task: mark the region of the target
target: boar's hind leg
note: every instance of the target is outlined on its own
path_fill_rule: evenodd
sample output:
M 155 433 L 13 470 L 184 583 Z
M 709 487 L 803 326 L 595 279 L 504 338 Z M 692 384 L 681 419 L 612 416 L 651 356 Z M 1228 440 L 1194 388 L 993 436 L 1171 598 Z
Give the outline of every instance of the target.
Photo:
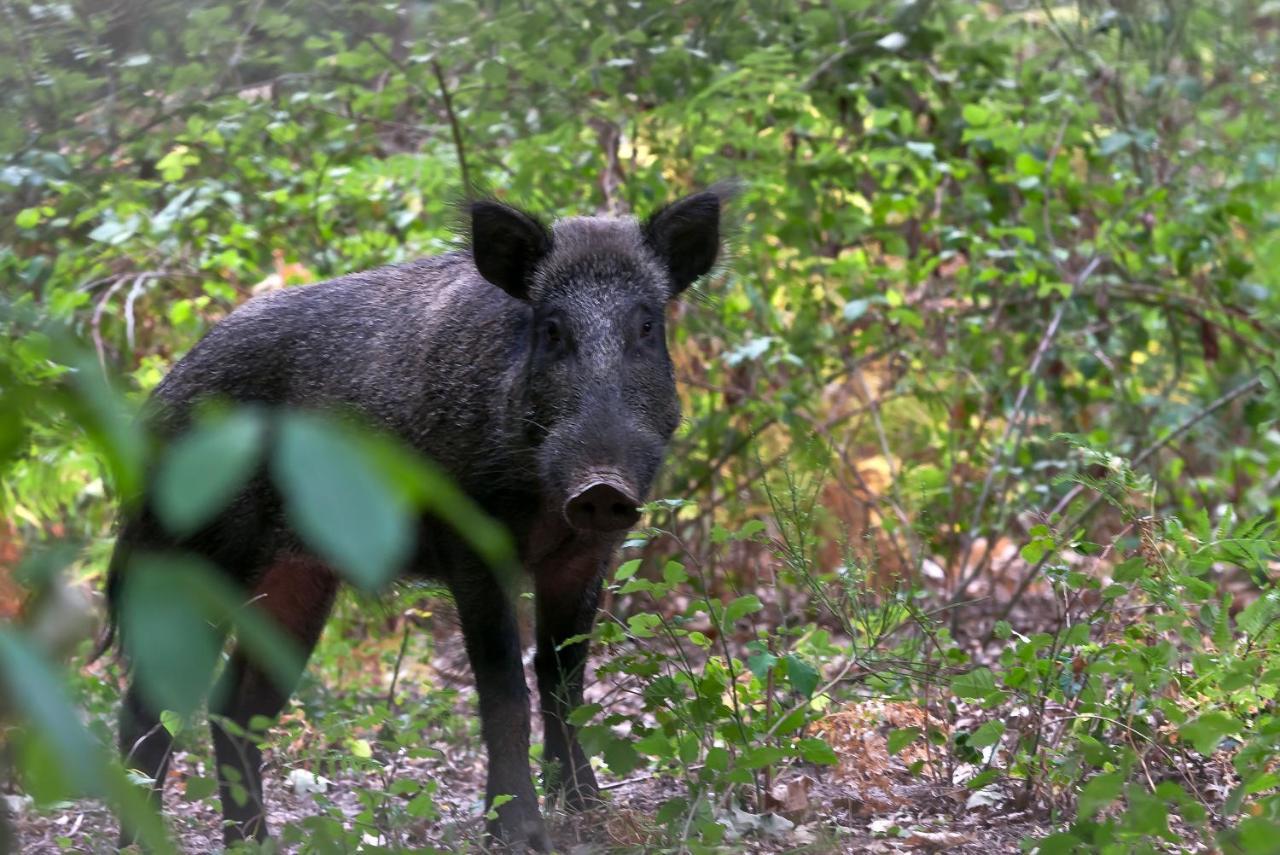
M 488 833 L 518 851 L 526 845 L 540 851 L 549 851 L 550 845 L 534 791 L 529 756 L 529 698 L 521 657 L 521 648 L 513 601 L 504 589 L 482 565 L 454 568 L 450 585 L 457 606 L 467 652 L 476 682 L 482 733 L 489 759 L 485 807 L 490 808 L 498 794 L 515 797 L 497 808 L 497 820 L 489 824 Z
M 598 785 L 587 758 L 568 719 L 569 713 L 583 702 L 583 687 L 589 644 L 585 639 L 565 646 L 565 640 L 590 632 L 595 617 L 601 582 L 599 573 L 574 574 L 572 567 L 550 568 L 539 574 L 536 586 L 537 614 L 537 648 L 535 664 L 544 724 L 544 756 L 547 769 L 544 780 L 549 795 L 557 790 L 564 794 L 566 807 L 578 811 L 598 801 Z
M 146 701 L 135 677 L 130 684 L 123 700 L 119 715 L 119 749 L 125 769 L 139 770 L 153 780 L 148 796 L 157 811 L 159 810 L 164 784 L 167 776 L 172 746 L 172 734 L 161 724 L 159 711 Z M 136 832 L 132 827 L 122 823 L 118 844 L 123 849 L 136 841 Z
M 211 723 L 225 824 L 224 835 L 227 844 L 246 839 L 265 840 L 268 834 L 261 776 L 262 753 L 251 731 L 254 717 L 276 718 L 292 693 L 304 663 L 317 642 L 331 609 L 338 583 L 331 571 L 315 560 L 292 555 L 273 564 L 254 589 L 254 606 L 269 616 L 285 634 L 296 641 L 299 649 L 298 671 L 288 685 L 279 685 L 237 649 L 212 694 Z M 229 729 L 220 723 L 224 719 L 235 725 Z

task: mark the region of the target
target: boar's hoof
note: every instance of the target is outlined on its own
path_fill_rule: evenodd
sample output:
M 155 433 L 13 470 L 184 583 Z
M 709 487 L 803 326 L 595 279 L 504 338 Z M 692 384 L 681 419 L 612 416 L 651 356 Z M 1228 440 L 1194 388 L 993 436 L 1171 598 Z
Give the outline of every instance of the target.
M 491 821 L 488 825 L 487 832 L 489 838 L 495 845 L 495 852 L 523 853 L 528 851 L 541 852 L 551 852 L 553 848 L 543 820 L 539 813 L 512 821 L 508 820 Z
M 631 528 L 639 519 L 638 501 L 631 490 L 621 480 L 611 476 L 597 476 L 589 480 L 572 494 L 564 506 L 564 515 L 570 525 L 579 530 L 606 532 L 614 532 Z

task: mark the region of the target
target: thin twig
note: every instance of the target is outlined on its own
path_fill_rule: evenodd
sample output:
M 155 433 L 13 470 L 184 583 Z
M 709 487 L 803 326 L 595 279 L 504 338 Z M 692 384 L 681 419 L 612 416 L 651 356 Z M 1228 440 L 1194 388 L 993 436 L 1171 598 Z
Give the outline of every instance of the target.
M 431 66 L 439 86 L 441 96 L 449 123 L 453 139 L 465 194 L 468 201 L 474 197 L 474 190 L 471 183 L 461 128 L 453 107 L 451 95 L 447 87 L 443 72 L 437 60 L 431 59 Z
M 105 350 L 101 333 L 101 320 L 107 304 L 114 295 L 128 280 L 122 277 L 116 280 L 98 300 L 91 317 L 91 333 L 101 370 L 105 376 L 107 372 L 105 361 Z
M 395 663 L 386 701 L 388 710 L 393 713 L 396 708 L 395 693 L 402 665 L 409 641 L 412 624 L 406 615 L 404 619 L 404 630 Z
M 134 306 L 137 299 L 141 294 L 144 286 L 150 279 L 155 278 L 153 274 L 143 273 L 136 276 L 127 296 L 124 309 L 126 325 L 126 340 L 129 350 L 133 351 L 135 347 L 135 321 Z

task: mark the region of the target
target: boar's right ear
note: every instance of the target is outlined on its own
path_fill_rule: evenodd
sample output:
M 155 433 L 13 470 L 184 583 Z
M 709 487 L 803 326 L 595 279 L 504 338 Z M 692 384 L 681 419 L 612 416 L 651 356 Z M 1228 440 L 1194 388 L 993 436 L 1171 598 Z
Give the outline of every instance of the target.
M 643 225 L 644 239 L 650 248 L 667 267 L 671 277 L 674 298 L 711 269 L 720 251 L 720 221 L 722 194 L 714 188 L 681 199 L 661 209 L 650 217 Z
M 551 236 L 547 229 L 535 218 L 515 208 L 494 201 L 475 201 L 469 206 L 471 219 L 471 248 L 476 268 L 485 279 L 518 299 L 528 299 L 530 277 L 537 263 L 548 254 L 551 248 Z

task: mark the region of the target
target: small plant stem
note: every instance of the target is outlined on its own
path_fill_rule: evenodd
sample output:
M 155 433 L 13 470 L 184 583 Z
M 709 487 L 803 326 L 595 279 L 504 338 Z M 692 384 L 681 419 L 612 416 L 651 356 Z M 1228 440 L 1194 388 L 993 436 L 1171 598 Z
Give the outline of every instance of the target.
M 465 195 L 468 200 L 474 198 L 474 189 L 471 183 L 464 141 L 459 122 L 453 107 L 452 98 L 447 86 L 442 69 L 437 60 L 432 59 L 431 66 L 439 87 L 442 101 L 450 127 Z

